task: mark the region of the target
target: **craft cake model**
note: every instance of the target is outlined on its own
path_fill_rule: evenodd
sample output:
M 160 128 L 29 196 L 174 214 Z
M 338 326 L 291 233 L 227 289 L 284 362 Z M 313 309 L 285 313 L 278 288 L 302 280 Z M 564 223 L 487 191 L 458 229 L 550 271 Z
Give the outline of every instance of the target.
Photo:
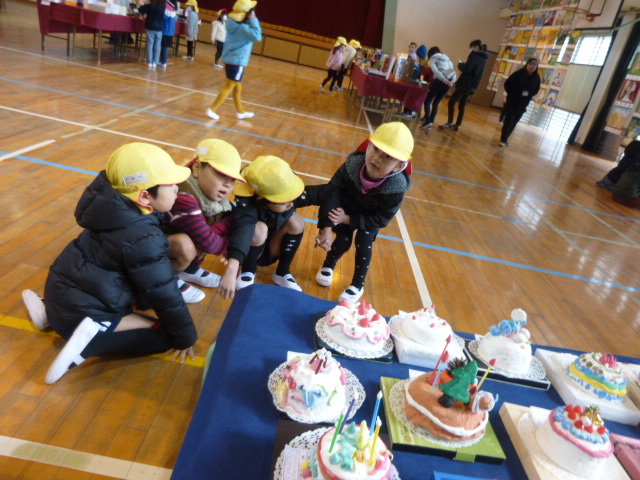
M 354 423 L 347 424 L 336 437 L 336 428 L 332 428 L 322 436 L 308 466 L 303 466 L 302 478 L 317 480 L 378 480 L 391 479 L 390 474 L 392 455 L 382 440 L 376 435 L 371 435 L 365 420 L 358 426 Z
M 340 363 L 333 358 L 330 352 L 320 348 L 317 352 L 307 355 L 297 357 L 288 362 L 278 383 L 276 396 L 279 406 L 286 411 L 302 417 L 311 423 L 332 422 L 338 418 L 346 403 L 346 392 L 347 376 Z
M 521 309 L 514 309 L 511 313 L 511 320 L 503 320 L 497 325 L 493 325 L 488 333 L 478 342 L 477 349 L 478 358 L 488 364 L 491 359 L 497 359 L 500 370 L 517 375 L 522 375 L 528 372 L 531 364 L 532 352 L 530 341 L 530 331 L 523 326 L 527 323 L 527 314 Z
M 584 408 L 579 405 L 568 405 L 564 407 L 559 407 L 551 411 L 548 418 L 536 431 L 536 440 L 539 446 L 553 463 L 574 474 L 584 478 L 606 478 L 607 458 L 612 456 L 614 448 L 610 440 L 610 434 L 601 417 L 597 407 L 593 406 Z
M 569 365 L 567 373 L 569 379 L 572 385 L 577 386 L 583 391 L 598 398 L 612 402 L 622 402 L 627 394 L 627 381 L 624 373 L 613 355 L 607 355 L 596 352 L 582 354 L 573 362 Z
M 350 304 L 343 300 L 341 303 L 328 312 L 324 318 L 327 326 L 326 333 L 329 340 L 344 347 L 363 353 L 374 353 L 382 350 L 390 336 L 390 329 L 385 319 L 363 300 L 358 304 Z

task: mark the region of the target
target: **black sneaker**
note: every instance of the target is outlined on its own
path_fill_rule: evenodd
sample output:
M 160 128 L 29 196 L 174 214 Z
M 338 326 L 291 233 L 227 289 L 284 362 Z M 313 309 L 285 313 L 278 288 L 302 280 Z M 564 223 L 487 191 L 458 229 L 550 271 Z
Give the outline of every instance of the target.
M 450 123 L 446 123 L 448 124 L 441 125 L 440 124 L 439 129 L 443 130 L 448 129 L 452 129 L 454 125 Z
M 459 130 L 459 126 L 454 124 L 454 125 L 449 126 L 451 127 L 449 128 L 454 131 L 458 131 Z

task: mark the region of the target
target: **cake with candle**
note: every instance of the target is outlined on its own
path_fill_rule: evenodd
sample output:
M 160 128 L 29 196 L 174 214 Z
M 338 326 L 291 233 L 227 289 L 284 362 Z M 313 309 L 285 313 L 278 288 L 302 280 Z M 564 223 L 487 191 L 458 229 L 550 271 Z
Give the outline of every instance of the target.
M 608 355 L 595 352 L 589 352 L 579 356 L 569 365 L 567 373 L 569 382 L 590 395 L 606 401 L 615 402 L 622 402 L 627 394 L 627 380 L 623 371 L 616 358 L 612 355 Z
M 299 356 L 287 363 L 278 382 L 275 397 L 280 409 L 302 419 L 308 423 L 336 422 L 345 406 L 347 377 L 345 371 L 326 349 L 321 349 L 309 355 Z
M 327 340 L 345 348 L 365 354 L 374 354 L 383 350 L 390 337 L 390 328 L 384 317 L 379 314 L 363 300 L 359 303 L 350 304 L 343 300 L 335 307 L 328 312 L 324 318 L 326 327 L 325 332 Z
M 584 408 L 579 405 L 568 405 L 564 407 L 559 407 L 551 411 L 547 420 L 537 429 L 535 434 L 538 445 L 553 463 L 570 472 L 583 478 L 606 478 L 607 466 L 606 459 L 612 456 L 614 448 L 610 440 L 610 435 L 600 415 L 597 407 L 593 406 Z
M 532 359 L 532 350 L 530 342 L 530 332 L 524 326 L 527 322 L 527 314 L 521 309 L 516 309 L 511 312 L 511 320 L 504 320 L 490 328 L 490 332 L 477 342 L 477 358 L 488 364 L 491 359 L 497 359 L 500 369 L 509 374 L 523 375 L 528 373 Z
M 475 361 L 468 362 L 461 359 L 456 359 L 449 362 L 443 372 L 439 370 L 423 374 L 408 382 L 405 387 L 405 412 L 410 421 L 419 427 L 426 430 L 436 438 L 455 444 L 465 444 L 480 440 L 484 435 L 489 416 L 488 412 L 494 407 L 495 401 L 491 393 L 479 390 L 479 386 L 475 386 L 478 367 Z
M 307 468 L 303 468 L 302 477 L 306 479 L 321 480 L 378 480 L 391 479 L 390 475 L 392 455 L 384 443 L 378 436 L 377 431 L 372 435 L 364 420 L 359 426 L 354 423 L 344 425 L 340 433 L 336 435 L 336 428 L 332 428 L 323 435 L 313 453 Z
M 391 319 L 391 331 L 400 363 L 409 363 L 429 368 L 433 368 L 440 357 L 445 348 L 449 351 L 451 358 L 464 358 L 462 347 L 463 343 L 455 336 L 449 323 L 445 320 L 437 316 L 434 304 L 429 308 L 423 308 L 412 313 L 401 312 Z

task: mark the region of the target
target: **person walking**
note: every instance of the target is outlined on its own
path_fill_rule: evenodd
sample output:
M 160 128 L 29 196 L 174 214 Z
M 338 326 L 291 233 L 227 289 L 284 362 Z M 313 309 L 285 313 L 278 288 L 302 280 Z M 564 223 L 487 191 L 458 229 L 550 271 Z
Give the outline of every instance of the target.
M 215 56 L 214 67 L 222 69 L 224 67 L 219 62 L 222 55 L 226 38 L 226 24 L 228 12 L 224 9 L 219 11 L 217 20 L 212 23 L 212 33 L 211 38 L 212 44 L 216 46 L 216 52 Z
M 425 113 L 421 129 L 426 130 L 431 130 L 437 114 L 439 105 L 456 81 L 457 75 L 453 65 L 448 56 L 442 53 L 438 47 L 434 46 L 429 49 L 427 56 L 434 76 L 434 81 L 430 84 L 428 94 L 424 104 Z
M 538 71 L 538 60 L 535 58 L 530 58 L 526 63 L 524 67 L 511 74 L 505 82 L 504 87 L 507 97 L 503 110 L 504 116 L 503 124 L 501 133 L 500 146 L 505 147 L 509 145 L 508 139 L 512 132 L 526 110 L 531 100 L 540 90 L 541 81 Z

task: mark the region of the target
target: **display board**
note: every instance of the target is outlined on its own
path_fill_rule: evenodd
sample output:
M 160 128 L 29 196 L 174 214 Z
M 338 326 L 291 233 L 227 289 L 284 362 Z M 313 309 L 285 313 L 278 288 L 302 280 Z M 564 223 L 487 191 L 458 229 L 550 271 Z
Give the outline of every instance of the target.
M 621 136 L 621 148 L 627 146 L 632 140 L 640 140 L 640 48 L 639 46 L 629 66 L 625 79 L 619 91 L 613 106 L 610 111 L 605 130 L 610 133 Z

